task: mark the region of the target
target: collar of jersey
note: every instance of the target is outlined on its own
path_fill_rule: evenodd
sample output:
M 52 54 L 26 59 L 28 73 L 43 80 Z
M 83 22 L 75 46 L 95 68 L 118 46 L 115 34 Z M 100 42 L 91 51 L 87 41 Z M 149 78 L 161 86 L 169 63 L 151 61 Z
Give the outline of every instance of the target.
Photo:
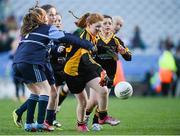
M 86 29 L 87 33 L 91 36 L 93 42 L 95 45 L 97 41 L 96 36 L 93 35 L 87 27 Z
M 103 37 L 102 34 L 99 34 L 99 36 L 102 40 L 104 43 L 108 44 L 114 35 L 112 32 L 111 36 L 110 36 L 107 38 Z

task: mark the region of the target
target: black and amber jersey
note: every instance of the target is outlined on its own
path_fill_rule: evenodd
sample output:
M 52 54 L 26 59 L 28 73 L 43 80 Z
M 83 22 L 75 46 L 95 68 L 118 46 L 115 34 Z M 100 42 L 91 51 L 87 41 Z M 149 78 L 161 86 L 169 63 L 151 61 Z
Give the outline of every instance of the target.
M 95 71 L 99 73 L 101 70 L 102 72 L 102 67 L 94 61 L 89 51 L 85 49 L 73 46 L 72 48 L 72 46 L 66 51 L 69 52 L 66 59 L 67 59 L 64 69 L 64 72 L 69 75 L 71 76 L 75 76 L 82 75 L 89 73 L 93 73 Z M 85 39 L 89 41 L 93 44 L 96 45 L 97 41 L 96 37 L 92 35 L 91 34 L 88 29 L 86 29 L 81 33 L 80 37 L 81 39 Z
M 131 60 L 131 54 L 128 50 L 128 48 L 124 46 L 124 44 L 121 39 L 119 39 L 116 35 L 112 34 L 108 37 L 110 38 L 104 38 L 103 36 L 99 35 L 97 42 L 97 48 L 98 50 L 95 59 L 95 61 L 101 65 L 103 69 L 105 69 L 109 78 L 113 82 L 116 71 L 117 64 L 116 62 L 118 59 L 118 48 L 119 46 L 123 46 L 126 50 L 126 53 L 121 56 L 126 60 Z
M 123 41 L 115 35 L 113 34 L 108 38 L 107 39 L 100 35 L 99 36 L 97 42 L 97 49 L 98 47 L 97 57 L 104 59 L 112 59 L 117 60 L 118 58 L 118 46 L 122 46 L 126 49 L 126 53 L 121 56 L 126 60 L 129 61 L 131 60 L 131 54 L 128 48 L 126 47 L 125 46 Z
M 62 43 L 58 45 L 54 48 L 56 48 L 54 52 L 53 49 L 50 53 L 50 62 L 52 66 L 54 72 L 61 71 L 63 71 L 65 63 L 66 51 L 67 50 L 63 50 L 61 53 L 57 52 L 58 47 L 61 46 L 68 48 L 67 47 L 65 44 Z

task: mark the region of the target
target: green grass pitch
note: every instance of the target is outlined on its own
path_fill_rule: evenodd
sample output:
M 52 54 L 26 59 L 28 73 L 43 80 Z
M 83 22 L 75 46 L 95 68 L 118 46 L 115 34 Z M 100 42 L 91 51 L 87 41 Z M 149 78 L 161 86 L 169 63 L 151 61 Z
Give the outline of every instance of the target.
M 147 135 L 145 134 L 152 135 L 180 135 L 180 98 L 163 98 L 155 97 L 157 98 L 147 97 L 143 98 L 139 97 L 131 98 L 127 100 L 121 100 L 114 97 L 110 97 L 109 104 L 109 114 L 121 120 L 120 125 L 114 127 L 106 125 L 103 125 L 103 130 L 100 132 L 95 132 L 91 131 L 87 133 L 83 133 L 77 132 L 75 128 L 76 120 L 76 101 L 74 97 L 69 97 L 63 104 L 61 110 L 58 114 L 58 120 L 60 120 L 63 125 L 62 128 L 64 130 L 56 130 L 53 132 L 26 132 L 22 129 L 16 127 L 13 122 L 12 117 L 12 111 L 20 105 L 20 103 L 17 103 L 11 100 L 0 100 L 0 135 L 133 135 Z M 26 115 L 24 114 L 24 120 Z

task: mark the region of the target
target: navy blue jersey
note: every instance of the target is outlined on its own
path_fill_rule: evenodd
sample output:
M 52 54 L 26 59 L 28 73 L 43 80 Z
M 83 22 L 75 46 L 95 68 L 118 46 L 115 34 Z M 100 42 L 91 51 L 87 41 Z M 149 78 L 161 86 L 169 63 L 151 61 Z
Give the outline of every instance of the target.
M 13 62 L 14 64 L 23 62 L 25 63 L 32 64 L 36 64 L 44 66 L 45 63 L 47 63 L 48 47 L 48 43 L 52 40 L 56 42 L 63 43 L 71 44 L 77 46 L 83 47 L 84 48 L 89 49 L 93 48 L 93 45 L 89 42 L 84 40 L 84 41 L 77 37 L 71 34 L 67 33 L 63 32 L 65 31 L 60 31 L 54 26 L 46 25 L 44 24 L 35 29 L 24 37 L 22 37 L 21 42 L 20 42 L 15 54 Z
M 13 63 L 17 63 L 24 62 L 31 64 L 37 64 L 44 65 L 46 62 L 48 46 L 47 46 L 51 39 L 56 40 L 57 40 L 65 36 L 64 33 L 64 32 L 58 30 L 56 27 L 48 25 L 41 25 L 41 26 L 34 30 L 30 33 L 23 37 L 22 38 L 17 49 L 15 54 L 14 57 Z

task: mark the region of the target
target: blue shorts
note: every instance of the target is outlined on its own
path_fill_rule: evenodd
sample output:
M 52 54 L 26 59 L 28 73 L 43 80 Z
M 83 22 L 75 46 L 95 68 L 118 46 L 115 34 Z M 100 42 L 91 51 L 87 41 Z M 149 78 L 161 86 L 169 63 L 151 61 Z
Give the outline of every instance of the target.
M 49 84 L 51 85 L 55 84 L 55 80 L 54 73 L 52 68 L 51 63 L 49 63 L 47 62 L 44 66 L 45 70 L 45 74 L 47 78 Z
M 23 82 L 27 84 L 41 82 L 47 80 L 46 75 L 44 71 L 42 66 L 34 64 L 22 63 L 16 63 L 18 64 L 13 64 L 13 72 L 14 78 L 21 82 Z

